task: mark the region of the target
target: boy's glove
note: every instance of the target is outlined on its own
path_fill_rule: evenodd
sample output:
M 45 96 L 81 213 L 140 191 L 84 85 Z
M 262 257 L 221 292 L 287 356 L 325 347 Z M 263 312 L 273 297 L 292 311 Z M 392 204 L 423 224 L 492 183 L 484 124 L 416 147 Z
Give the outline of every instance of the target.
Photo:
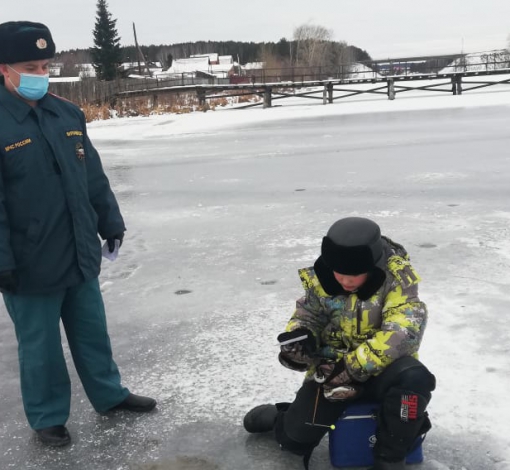
M 281 333 L 277 338 L 280 344 L 281 350 L 279 356 L 279 360 L 282 365 L 292 370 L 303 371 L 307 370 L 313 362 L 312 356 L 316 349 L 316 342 L 314 336 L 308 329 L 303 328 L 299 328 L 290 332 Z
M 299 328 L 289 332 L 285 332 L 278 335 L 277 339 L 280 344 L 282 352 L 286 352 L 291 351 L 295 346 L 299 345 L 304 353 L 310 356 L 316 351 L 317 347 L 315 338 L 310 330 L 303 328 Z
M 9 270 L 5 271 L 0 271 L 0 292 L 11 293 L 16 293 L 17 289 L 17 285 L 18 283 L 16 274 L 14 270 Z
M 343 359 L 342 361 L 335 363 L 330 363 L 322 364 L 318 367 L 322 373 L 326 378 L 325 385 L 328 385 L 332 387 L 349 384 L 353 381 L 346 369 Z
M 331 401 L 338 401 L 351 399 L 357 396 L 362 392 L 362 388 L 360 384 L 355 382 L 349 374 L 346 368 L 343 360 L 337 363 L 319 365 L 319 369 L 326 378 L 323 388 L 325 398 Z

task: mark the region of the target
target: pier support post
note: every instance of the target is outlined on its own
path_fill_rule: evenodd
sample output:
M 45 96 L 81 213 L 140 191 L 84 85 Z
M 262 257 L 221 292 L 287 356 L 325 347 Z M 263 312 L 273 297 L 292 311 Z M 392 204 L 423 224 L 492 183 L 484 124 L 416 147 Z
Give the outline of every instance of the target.
M 268 108 L 272 106 L 272 91 L 271 87 L 266 87 L 264 91 L 264 97 L 263 108 Z
M 206 103 L 206 93 L 204 89 L 202 88 L 197 88 L 197 94 L 198 98 L 199 106 L 204 106 Z
M 395 93 L 394 80 L 393 78 L 389 78 L 387 79 L 388 91 L 388 99 L 390 100 L 394 100 L 395 98 Z

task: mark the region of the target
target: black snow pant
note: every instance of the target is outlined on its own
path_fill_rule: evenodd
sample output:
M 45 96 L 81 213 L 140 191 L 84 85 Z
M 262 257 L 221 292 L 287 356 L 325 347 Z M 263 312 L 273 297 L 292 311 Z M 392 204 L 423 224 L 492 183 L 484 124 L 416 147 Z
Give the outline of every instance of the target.
M 317 395 L 317 389 L 323 387 L 314 381 L 306 381 L 297 393 L 294 402 L 276 404 L 279 411 L 276 422 L 275 431 L 276 439 L 282 448 L 305 457 L 305 468 L 312 452 L 328 431 L 328 427 L 336 422 L 346 408 L 354 403 L 369 401 L 379 403 L 380 407 L 377 419 L 376 444 L 373 451 L 374 457 L 388 461 L 398 461 L 404 459 L 419 436 L 427 432 L 431 427 L 426 408 L 431 398 L 431 393 L 435 388 L 435 378 L 422 363 L 411 357 L 404 357 L 395 361 L 380 374 L 370 379 L 364 384 L 362 393 L 354 399 L 343 401 L 328 401 L 320 390 Z M 312 426 L 305 423 L 312 423 L 315 412 L 315 423 L 325 426 Z

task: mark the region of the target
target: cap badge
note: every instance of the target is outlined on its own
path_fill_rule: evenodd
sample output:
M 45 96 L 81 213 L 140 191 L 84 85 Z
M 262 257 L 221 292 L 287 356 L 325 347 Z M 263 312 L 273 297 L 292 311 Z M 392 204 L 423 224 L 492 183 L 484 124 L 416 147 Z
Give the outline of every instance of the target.
M 36 42 L 36 44 L 37 48 L 42 50 L 47 48 L 47 41 L 43 38 L 39 38 Z

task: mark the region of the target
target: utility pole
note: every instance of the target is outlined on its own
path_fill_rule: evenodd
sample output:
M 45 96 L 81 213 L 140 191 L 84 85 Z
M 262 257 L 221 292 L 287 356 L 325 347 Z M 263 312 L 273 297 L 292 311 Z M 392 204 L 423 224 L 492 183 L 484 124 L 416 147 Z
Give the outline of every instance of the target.
M 147 64 L 147 62 L 145 58 L 141 49 L 138 44 L 136 30 L 135 24 L 133 21 L 133 28 L 135 44 L 135 47 L 137 51 L 137 58 L 139 74 L 142 75 L 142 69 L 141 65 L 140 58 L 143 60 L 144 64 L 145 67 L 149 76 L 153 76 Z

